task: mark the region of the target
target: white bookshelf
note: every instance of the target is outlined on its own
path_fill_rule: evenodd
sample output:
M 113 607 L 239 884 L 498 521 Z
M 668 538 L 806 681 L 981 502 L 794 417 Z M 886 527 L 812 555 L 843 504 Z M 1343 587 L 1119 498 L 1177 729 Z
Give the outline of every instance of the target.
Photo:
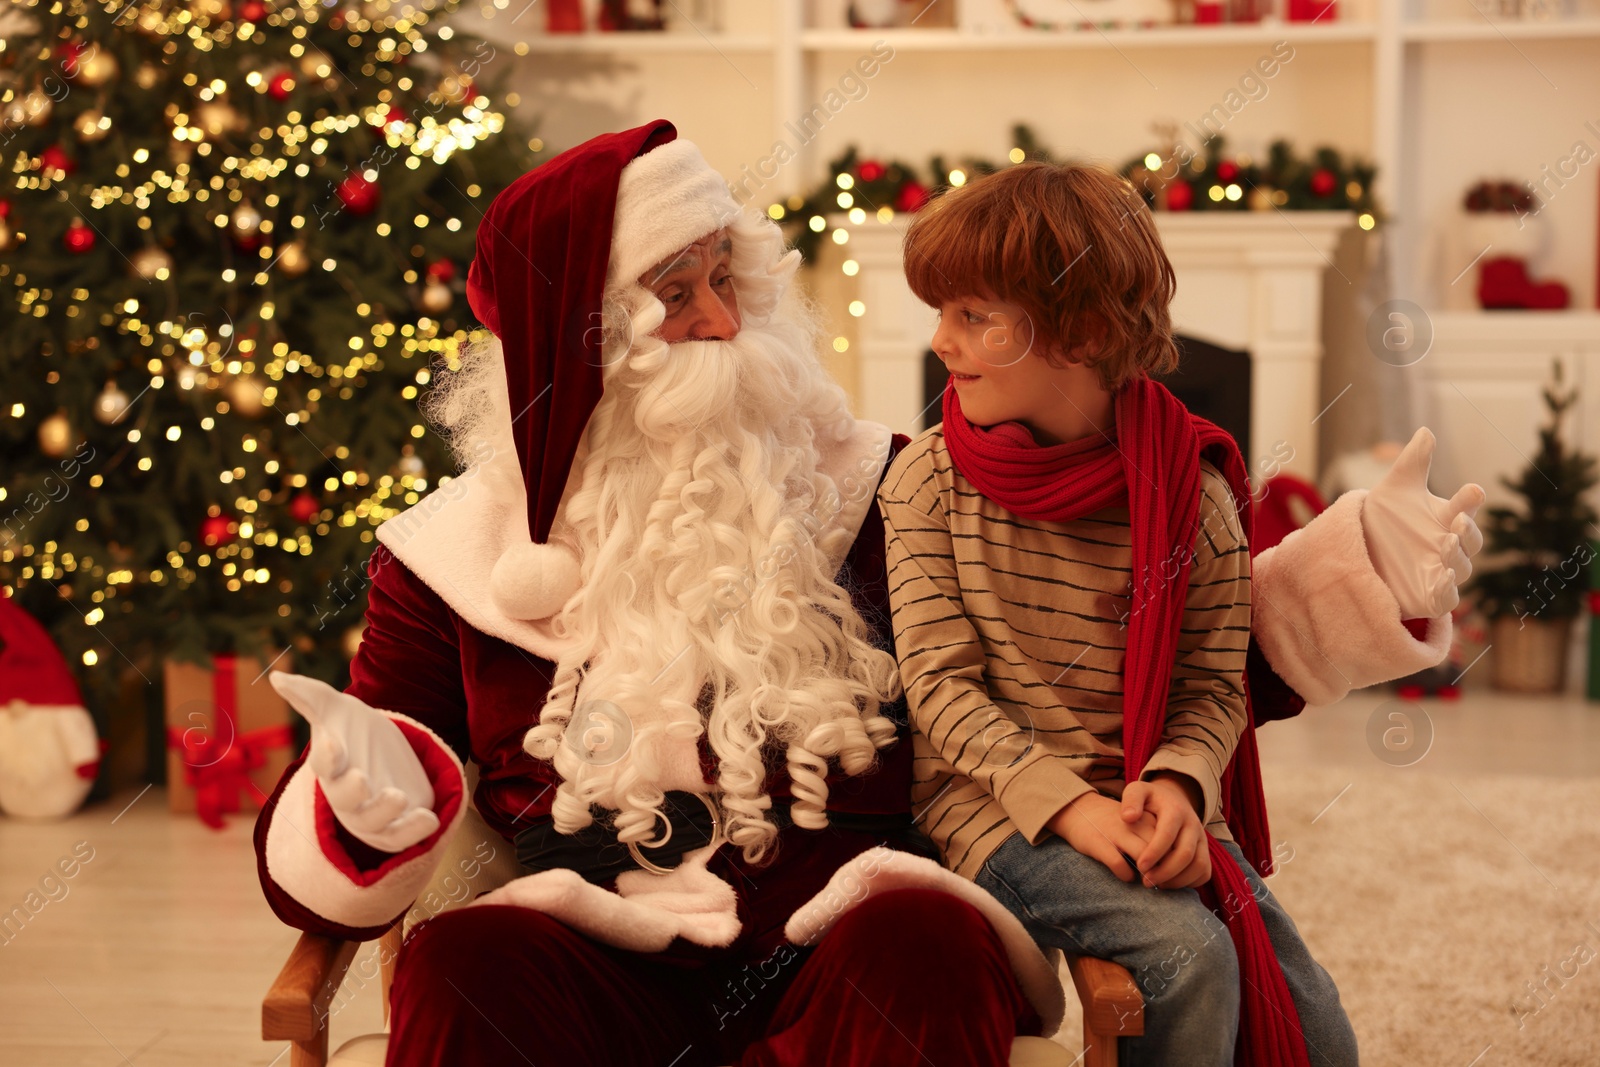
M 1302 151 L 1324 140 L 1377 163 L 1376 194 L 1390 216 L 1393 293 L 1443 307 L 1425 250 L 1434 233 L 1450 224 L 1440 211 L 1478 177 L 1537 176 L 1537 164 L 1518 171 L 1483 133 L 1502 119 L 1488 114 L 1482 130 L 1469 117 L 1442 117 L 1439 103 L 1492 91 L 1522 135 L 1548 121 L 1547 147 L 1519 149 L 1529 159 L 1554 156 L 1582 134 L 1572 123 L 1569 137 L 1549 111 L 1571 96 L 1599 96 L 1600 68 L 1600 0 L 1568 0 L 1559 17 L 1525 20 L 1487 16 L 1469 0 L 1344 0 L 1334 21 L 1134 27 L 1136 20 L 1170 18 L 1168 0 L 1023 0 L 1035 15 L 1126 20 L 1123 28 L 1028 29 L 1016 23 L 1002 0 L 938 0 L 948 26 L 853 30 L 844 23 L 845 0 L 721 0 L 721 4 L 669 4 L 667 32 L 545 35 L 540 7 L 516 16 L 490 5 L 457 13 L 455 24 L 521 56 L 572 63 L 574 71 L 623 70 L 639 78 L 626 105 L 639 122 L 671 109 L 681 121 L 686 79 L 720 67 L 728 89 L 712 92 L 704 107 L 734 104 L 727 121 L 698 134 L 713 162 L 731 177 L 788 134 L 786 124 L 809 111 L 848 64 L 882 40 L 896 53 L 894 78 L 878 78 L 870 119 L 851 113 L 811 142 L 794 145 L 796 159 L 761 194 L 775 200 L 810 187 L 825 174 L 827 160 L 849 143 L 921 164 L 935 148 L 1003 158 L 992 146 L 1016 120 L 1032 124 L 1046 143 L 1057 144 L 1050 123 L 1083 133 L 1080 147 L 1114 163 L 1153 143 L 1152 120 L 1199 115 L 1256 56 L 1285 40 L 1297 51 L 1293 80 L 1272 88 L 1294 99 L 1261 107 L 1228 132 L 1231 145 L 1285 135 Z M 1596 197 L 1585 191 L 1560 205 L 1555 272 L 1573 287 L 1578 308 L 1593 306 Z M 981 83 L 961 95 L 940 84 L 947 75 Z M 1060 104 L 1045 104 L 1054 78 L 1070 88 Z M 933 132 L 948 124 L 954 136 Z

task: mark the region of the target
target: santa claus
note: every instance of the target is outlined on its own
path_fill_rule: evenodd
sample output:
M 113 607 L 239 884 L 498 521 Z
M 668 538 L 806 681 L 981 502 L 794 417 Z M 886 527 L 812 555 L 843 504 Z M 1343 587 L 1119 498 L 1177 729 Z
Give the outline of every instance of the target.
M 1009 911 L 933 862 L 910 814 L 911 753 L 895 663 L 875 488 L 904 437 L 851 416 L 844 394 L 818 363 L 818 319 L 791 281 L 799 260 L 763 214 L 742 210 L 696 148 L 661 121 L 585 143 L 524 176 L 498 197 L 481 223 L 467 293 L 493 339 L 469 351 L 431 408 L 466 469 L 378 530 L 364 637 L 346 693 L 283 673 L 272 681 L 313 724 L 311 743 L 264 808 L 255 830 L 262 884 L 277 915 L 298 928 L 349 939 L 373 939 L 409 909 L 466 808 L 464 763 L 479 767 L 473 805 L 513 845 L 525 875 L 464 908 L 419 923 L 397 959 L 388 1064 L 913 1064 L 935 1049 L 944 1063 L 1003 1064 L 1015 1034 L 1055 1029 L 1062 1009 L 1055 976 Z M 1478 544 L 1471 493 L 1447 503 L 1401 478 L 1328 514 L 1254 562 L 1273 608 L 1258 613 L 1251 676 L 1258 716 L 1276 718 L 1441 659 L 1449 641 L 1448 606 Z M 1431 617 L 1419 641 L 1401 621 Z

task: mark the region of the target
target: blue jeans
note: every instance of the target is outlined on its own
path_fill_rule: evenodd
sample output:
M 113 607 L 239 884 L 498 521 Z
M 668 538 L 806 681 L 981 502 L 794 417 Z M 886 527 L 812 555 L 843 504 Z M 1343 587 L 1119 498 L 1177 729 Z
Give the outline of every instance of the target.
M 1146 1001 L 1143 1036 L 1119 1038 L 1119 1062 L 1129 1067 L 1155 1067 L 1178 1064 L 1196 1067 L 1232 1067 L 1239 1020 L 1240 982 L 1236 950 L 1220 918 L 1205 907 L 1195 889 L 1162 890 L 1121 882 L 1103 864 L 1075 850 L 1063 839 L 1053 835 L 1031 847 L 1020 833 L 1011 835 L 984 864 L 975 881 L 1014 913 L 1040 945 L 1115 961 L 1130 970 Z M 1357 1043 L 1332 978 L 1310 955 L 1294 924 L 1234 843 L 1223 844 L 1248 879 L 1296 1006 L 1314 1067 L 1354 1067 L 1358 1062 Z

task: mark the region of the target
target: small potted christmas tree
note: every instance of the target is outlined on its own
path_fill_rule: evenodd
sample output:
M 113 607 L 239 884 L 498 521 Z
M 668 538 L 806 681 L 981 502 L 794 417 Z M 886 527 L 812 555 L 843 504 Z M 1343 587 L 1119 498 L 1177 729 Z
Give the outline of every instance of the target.
M 1596 458 L 1568 448 L 1560 436 L 1563 417 L 1577 400 L 1577 388 L 1563 390 L 1560 362 L 1554 364 L 1554 383 L 1542 392 L 1551 419 L 1539 432 L 1539 450 L 1517 479 L 1501 478 L 1502 484 L 1520 498 L 1520 507 L 1490 507 L 1485 526 L 1489 556 L 1506 561 L 1500 568 L 1483 573 L 1471 582 L 1490 624 L 1496 687 L 1522 692 L 1556 692 L 1563 689 L 1571 625 L 1586 605 L 1588 563 L 1594 555 L 1589 543 L 1598 517 L 1585 495 L 1597 483 Z

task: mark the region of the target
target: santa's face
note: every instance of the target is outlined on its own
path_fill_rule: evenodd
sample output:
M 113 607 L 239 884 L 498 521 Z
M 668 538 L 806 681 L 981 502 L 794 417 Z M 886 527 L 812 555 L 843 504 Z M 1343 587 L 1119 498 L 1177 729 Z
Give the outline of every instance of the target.
M 687 340 L 730 340 L 738 333 L 741 323 L 731 266 L 732 240 L 727 227 L 706 235 L 641 275 L 638 281 L 661 301 L 667 315 L 655 334 L 669 344 Z

